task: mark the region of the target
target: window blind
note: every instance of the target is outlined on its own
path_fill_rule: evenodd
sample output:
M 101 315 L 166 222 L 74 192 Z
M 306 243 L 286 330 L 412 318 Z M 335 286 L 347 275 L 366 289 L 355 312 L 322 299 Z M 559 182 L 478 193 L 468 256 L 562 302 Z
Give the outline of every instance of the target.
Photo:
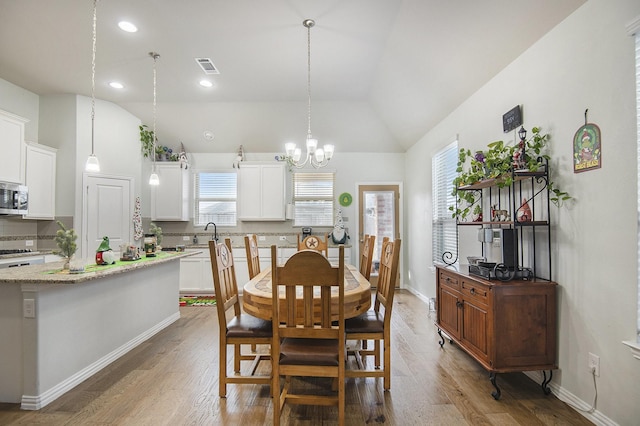
M 311 173 L 293 173 L 293 182 L 294 222 L 294 226 L 333 226 L 334 194 L 335 173 L 321 173 L 313 172 Z
M 204 225 L 209 222 L 214 222 L 218 226 L 236 226 L 237 222 L 237 174 L 234 172 L 200 172 L 195 174 L 195 203 L 194 226 Z
M 432 262 L 441 262 L 443 253 L 450 252 L 455 255 L 457 250 L 456 223 L 449 208 L 450 206 L 455 205 L 455 196 L 452 195 L 453 181 L 457 177 L 458 143 L 456 140 L 438 152 L 432 159 Z

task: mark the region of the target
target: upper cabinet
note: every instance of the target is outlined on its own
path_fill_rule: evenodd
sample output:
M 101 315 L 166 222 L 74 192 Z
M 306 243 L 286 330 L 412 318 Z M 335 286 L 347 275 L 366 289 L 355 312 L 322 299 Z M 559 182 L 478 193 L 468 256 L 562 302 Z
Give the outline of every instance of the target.
M 161 163 L 156 163 L 156 172 L 159 178 L 160 184 L 151 188 L 151 220 L 179 221 L 188 221 L 190 209 L 189 192 L 189 174 L 187 170 L 180 167 L 178 161 L 165 164 Z
M 10 182 L 24 184 L 24 170 L 23 166 L 25 162 L 24 135 L 24 128 L 25 124 L 28 120 L 0 109 L 0 148 L 2 152 L 2 160 L 0 160 L 0 181 Z
M 238 219 L 245 221 L 285 221 L 286 168 L 284 163 L 277 163 L 255 164 L 242 162 L 238 172 Z
M 55 216 L 56 172 L 56 160 L 57 150 L 40 144 L 30 142 L 26 144 L 25 182 L 28 189 L 28 213 L 22 218 L 31 219 L 47 219 L 52 220 Z

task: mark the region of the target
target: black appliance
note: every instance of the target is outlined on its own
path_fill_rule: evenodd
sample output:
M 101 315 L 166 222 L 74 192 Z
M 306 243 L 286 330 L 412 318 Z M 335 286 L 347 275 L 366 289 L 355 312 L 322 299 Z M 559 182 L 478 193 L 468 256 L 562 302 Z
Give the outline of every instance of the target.
M 28 190 L 26 186 L 13 183 L 6 183 L 0 182 L 0 215 L 23 215 L 28 213 Z

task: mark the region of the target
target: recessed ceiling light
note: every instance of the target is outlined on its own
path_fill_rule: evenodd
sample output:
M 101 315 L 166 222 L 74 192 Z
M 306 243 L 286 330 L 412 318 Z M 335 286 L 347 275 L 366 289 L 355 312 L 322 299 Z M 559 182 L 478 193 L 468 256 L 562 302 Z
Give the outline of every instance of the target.
M 211 81 L 207 80 L 201 80 L 199 83 L 200 85 L 204 87 L 209 88 L 213 86 L 213 83 Z
M 124 87 L 124 85 L 123 84 L 119 82 L 114 81 L 109 83 L 109 86 L 115 89 L 123 89 Z
M 122 21 L 118 23 L 119 28 L 127 32 L 133 33 L 138 31 L 138 28 L 133 24 L 129 22 L 125 21 Z

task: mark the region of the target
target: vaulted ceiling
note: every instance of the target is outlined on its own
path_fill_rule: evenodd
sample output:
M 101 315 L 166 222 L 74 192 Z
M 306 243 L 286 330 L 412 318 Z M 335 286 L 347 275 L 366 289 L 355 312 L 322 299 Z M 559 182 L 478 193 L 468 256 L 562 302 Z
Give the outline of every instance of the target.
M 403 152 L 450 112 L 586 0 L 267 0 L 98 0 L 97 15 L 96 97 L 116 103 L 151 126 L 153 113 L 153 61 L 148 54 L 151 50 L 161 54 L 157 62 L 157 129 L 160 142 L 171 147 L 183 142 L 188 152 L 234 152 L 241 143 L 247 152 L 280 152 L 287 141 L 303 142 L 307 133 L 307 31 L 301 22 L 309 17 L 317 22 L 311 30 L 311 64 L 312 134 L 323 143 L 334 143 L 338 152 Z M 0 0 L 0 78 L 40 95 L 76 93 L 91 97 L 92 0 Z M 194 58 L 210 58 L 221 74 L 206 76 Z M 116 26 L 121 19 L 135 23 L 140 31 L 126 34 Z M 124 84 L 124 90 L 111 89 L 107 83 L 118 80 Z M 214 83 L 208 90 L 197 84 L 205 77 Z M 216 136 L 210 142 L 203 135 L 208 130 Z

